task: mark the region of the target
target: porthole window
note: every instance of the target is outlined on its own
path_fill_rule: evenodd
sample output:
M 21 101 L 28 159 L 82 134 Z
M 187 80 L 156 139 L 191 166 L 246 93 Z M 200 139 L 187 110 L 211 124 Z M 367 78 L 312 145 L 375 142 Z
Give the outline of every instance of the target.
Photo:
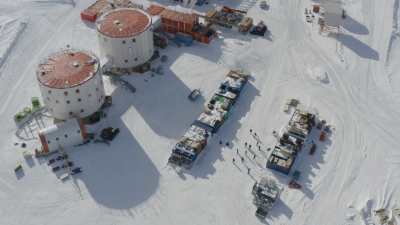
M 81 102 L 81 98 L 78 98 L 78 102 Z
M 59 101 L 57 100 L 54 102 L 59 103 Z
M 78 89 L 77 88 L 75 92 L 78 94 L 80 93 L 80 90 Z
M 134 37 L 132 40 L 132 42 L 134 42 L 135 44 L 136 41 Z
M 49 145 L 51 143 L 49 139 L 47 142 Z
M 66 134 L 63 136 L 66 138 L 68 138 L 68 135 Z
M 48 94 L 51 94 L 53 92 L 50 90 L 48 90 Z
M 82 113 L 85 111 L 82 109 L 79 111 Z
M 64 95 L 67 96 L 68 94 L 67 90 L 66 92 L 65 90 Z
M 80 133 L 80 130 L 77 130 L 77 133 Z
M 70 101 L 68 100 L 65 102 L 68 104 L 70 104 Z
M 57 141 L 59 141 L 59 138 L 57 137 L 54 139 Z
M 136 61 L 139 59 L 137 58 L 133 59 Z
M 69 112 L 69 116 L 70 114 L 72 117 L 73 113 L 74 112 Z
M 126 59 L 123 61 L 126 63 L 128 63 L 128 60 Z
M 124 40 L 123 39 L 122 44 L 126 44 L 126 41 Z

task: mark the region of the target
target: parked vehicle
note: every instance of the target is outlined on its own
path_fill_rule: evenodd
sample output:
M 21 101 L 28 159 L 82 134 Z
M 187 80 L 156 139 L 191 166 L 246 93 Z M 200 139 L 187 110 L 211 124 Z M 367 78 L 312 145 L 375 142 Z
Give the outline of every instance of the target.
M 112 141 L 120 131 L 119 128 L 116 128 L 108 127 L 102 130 L 100 135 L 102 139 L 108 141 Z
M 77 167 L 73 169 L 72 168 L 71 175 L 74 175 L 82 172 L 81 168 L 79 167 Z
M 189 95 L 189 97 L 188 95 L 189 100 L 194 101 L 201 95 L 201 93 L 199 89 L 194 89 Z
M 267 30 L 268 30 L 266 25 L 262 22 L 264 21 L 260 21 L 257 25 L 252 27 L 250 31 L 250 34 L 261 36 L 264 36 Z
M 18 171 L 22 171 L 23 168 L 21 162 L 20 164 L 19 161 L 14 169 L 14 170 L 17 174 Z

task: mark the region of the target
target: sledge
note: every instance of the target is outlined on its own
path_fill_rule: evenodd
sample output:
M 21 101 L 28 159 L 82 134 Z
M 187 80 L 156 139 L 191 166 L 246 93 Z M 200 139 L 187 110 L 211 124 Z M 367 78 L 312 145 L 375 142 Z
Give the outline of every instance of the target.
M 62 165 L 61 167 L 64 169 L 69 168 L 67 167 L 71 167 L 75 164 L 71 161 L 68 161 L 68 162 Z
M 290 187 L 288 188 L 295 189 L 300 189 L 303 187 L 301 185 L 294 180 L 293 180 L 291 181 L 290 181 L 288 186 Z
M 28 151 L 23 151 L 23 157 L 26 159 L 28 159 L 32 158 L 32 153 Z
M 313 143 L 310 149 L 309 154 L 312 155 L 315 153 L 316 149 L 316 147 L 317 147 L 315 143 Z
M 63 174 L 58 178 L 62 181 L 64 181 L 68 179 L 69 177 L 69 173 L 65 173 Z
M 60 167 L 58 166 L 56 166 L 51 169 L 53 170 L 51 171 L 56 172 L 60 170 Z
M 56 159 L 54 158 L 53 158 L 49 160 L 47 164 L 48 165 L 50 165 L 54 163 L 55 161 L 56 163 Z
M 64 160 L 68 159 L 68 155 L 60 155 L 62 156 L 57 156 L 56 159 L 58 161 Z

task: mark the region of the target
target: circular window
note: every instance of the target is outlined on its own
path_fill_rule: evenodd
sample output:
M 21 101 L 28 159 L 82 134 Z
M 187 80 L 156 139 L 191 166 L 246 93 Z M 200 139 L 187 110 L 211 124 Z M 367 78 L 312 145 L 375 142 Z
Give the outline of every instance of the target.
M 79 89 L 75 89 L 77 90 L 75 91 L 77 94 L 81 92 L 80 91 Z
M 66 138 L 68 138 L 68 135 L 66 134 L 63 136 Z
M 59 141 L 59 138 L 57 137 L 54 139 L 57 141 Z
M 70 101 L 68 100 L 65 102 L 68 104 L 70 104 Z
M 64 95 L 67 96 L 68 94 L 67 90 L 66 92 L 65 90 Z
M 69 116 L 70 114 L 72 117 L 73 113 L 74 112 L 69 112 Z
M 78 102 L 81 102 L 81 98 L 78 98 Z
M 126 41 L 124 40 L 121 42 L 124 44 L 126 44 Z
M 48 94 L 51 94 L 53 92 L 50 90 L 48 90 Z
M 54 102 L 59 103 L 59 101 L 57 100 Z
M 123 61 L 126 63 L 128 63 L 128 60 L 126 59 Z
M 85 111 L 82 109 L 79 111 L 82 113 Z

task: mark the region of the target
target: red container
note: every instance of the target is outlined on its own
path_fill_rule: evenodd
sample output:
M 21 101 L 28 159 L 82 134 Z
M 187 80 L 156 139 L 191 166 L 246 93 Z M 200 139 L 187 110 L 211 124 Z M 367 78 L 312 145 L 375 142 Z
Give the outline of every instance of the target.
M 97 18 L 97 13 L 91 11 L 85 10 L 86 11 L 82 11 L 80 15 L 82 20 L 85 20 L 91 22 L 95 22 Z

